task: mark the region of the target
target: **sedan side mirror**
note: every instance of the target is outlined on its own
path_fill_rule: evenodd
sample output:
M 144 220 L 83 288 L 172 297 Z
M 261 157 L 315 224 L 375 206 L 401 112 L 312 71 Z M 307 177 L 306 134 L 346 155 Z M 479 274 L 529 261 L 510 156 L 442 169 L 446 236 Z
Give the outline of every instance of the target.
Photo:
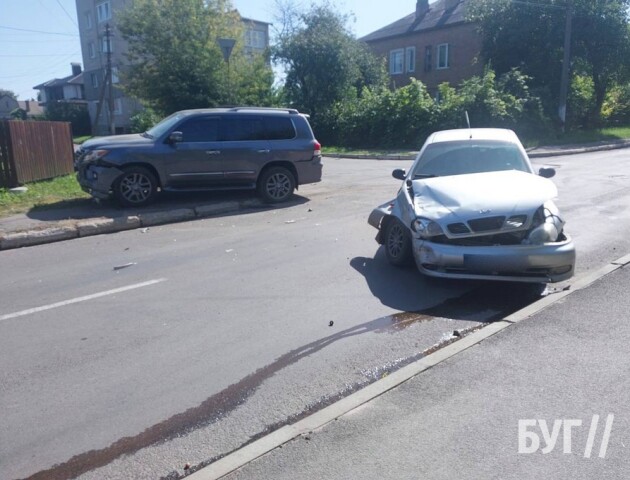
M 403 169 L 395 169 L 392 173 L 393 178 L 400 180 L 404 180 L 406 177 L 406 171 Z
M 168 143 L 170 144 L 174 144 L 183 142 L 183 133 L 179 131 L 174 131 L 169 135 L 168 139 Z
M 539 175 L 544 178 L 551 178 L 555 176 L 556 172 L 554 168 L 548 167 L 543 167 L 539 169 Z

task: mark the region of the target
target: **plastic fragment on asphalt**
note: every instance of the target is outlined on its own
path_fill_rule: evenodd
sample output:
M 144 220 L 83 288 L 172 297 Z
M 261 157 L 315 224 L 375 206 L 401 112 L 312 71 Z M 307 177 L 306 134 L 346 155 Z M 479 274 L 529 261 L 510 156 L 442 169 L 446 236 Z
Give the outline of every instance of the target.
M 137 264 L 136 262 L 131 262 L 126 264 L 118 266 L 114 266 L 113 270 L 115 271 L 119 270 L 124 269 Z
M 150 228 L 146 227 L 144 229 L 143 227 L 140 231 L 142 232 L 140 233 L 146 233 L 150 230 L 148 229 Z
M 229 249 L 225 250 L 226 253 L 230 253 L 234 251 L 233 249 Z
M 284 222 L 286 223 L 284 224 L 291 224 L 297 222 L 294 220 L 289 220 Z
M 331 320 L 329 323 L 329 327 L 332 327 L 334 325 L 334 321 Z

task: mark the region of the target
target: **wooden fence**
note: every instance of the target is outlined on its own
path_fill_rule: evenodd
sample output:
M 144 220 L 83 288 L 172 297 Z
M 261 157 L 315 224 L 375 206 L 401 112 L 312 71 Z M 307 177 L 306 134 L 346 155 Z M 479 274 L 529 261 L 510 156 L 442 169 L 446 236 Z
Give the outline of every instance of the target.
M 72 173 L 73 169 L 73 157 L 74 153 L 71 127 L 70 123 L 62 122 L 34 121 L 0 121 L 0 187 L 11 188 L 35 181 L 48 179 Z

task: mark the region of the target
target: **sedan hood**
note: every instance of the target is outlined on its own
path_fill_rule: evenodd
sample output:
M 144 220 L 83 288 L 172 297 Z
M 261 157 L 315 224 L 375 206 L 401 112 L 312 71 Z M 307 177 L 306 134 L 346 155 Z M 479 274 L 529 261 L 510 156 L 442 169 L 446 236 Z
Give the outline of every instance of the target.
M 512 170 L 506 171 L 480 173 L 431 178 L 413 181 L 415 210 L 417 215 L 447 221 L 462 221 L 482 215 L 508 215 L 518 213 L 531 213 L 547 201 L 557 197 L 557 188 L 551 181 L 534 174 Z

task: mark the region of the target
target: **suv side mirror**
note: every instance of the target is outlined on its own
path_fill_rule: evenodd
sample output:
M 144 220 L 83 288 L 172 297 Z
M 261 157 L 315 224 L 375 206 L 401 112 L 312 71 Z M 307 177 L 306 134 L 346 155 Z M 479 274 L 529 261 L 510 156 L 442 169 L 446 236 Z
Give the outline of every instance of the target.
M 183 142 L 183 133 L 179 131 L 174 131 L 169 135 L 168 139 L 168 143 L 170 144 L 174 144 Z
M 548 167 L 543 167 L 539 169 L 539 175 L 544 178 L 551 178 L 555 176 L 556 172 L 554 168 Z
M 406 171 L 403 169 L 395 169 L 392 173 L 393 178 L 400 180 L 404 180 L 406 177 Z

